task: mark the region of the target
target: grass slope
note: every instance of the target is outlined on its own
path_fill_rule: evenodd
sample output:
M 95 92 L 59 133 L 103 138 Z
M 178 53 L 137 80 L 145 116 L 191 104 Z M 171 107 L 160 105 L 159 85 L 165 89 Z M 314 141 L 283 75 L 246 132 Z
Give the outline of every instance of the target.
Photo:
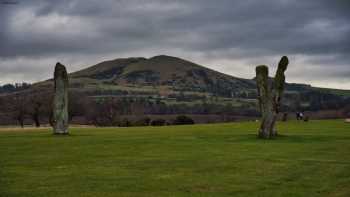
M 258 125 L 251 122 L 223 124 L 167 127 L 117 128 L 71 128 L 71 136 L 52 136 L 49 130 L 42 129 L 34 132 L 27 131 L 0 131 L 0 196 L 28 196 L 38 197 L 63 196 L 67 197 L 88 196 L 134 196 L 248 196 L 285 196 L 350 196 L 350 125 L 338 120 L 328 121 L 296 122 L 280 123 L 278 127 L 283 136 L 271 141 L 258 140 L 255 135 Z

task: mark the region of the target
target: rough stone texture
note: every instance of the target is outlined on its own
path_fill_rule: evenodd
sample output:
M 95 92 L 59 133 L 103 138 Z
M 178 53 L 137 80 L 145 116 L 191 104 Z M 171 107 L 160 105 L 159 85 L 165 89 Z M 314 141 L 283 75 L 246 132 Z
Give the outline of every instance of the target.
M 289 63 L 288 58 L 285 56 L 283 56 L 280 61 L 278 65 L 278 67 L 274 80 L 274 104 L 276 108 L 275 110 L 278 114 L 279 110 L 281 101 L 282 96 L 283 96 L 285 81 L 285 76 L 284 72 L 285 72 Z
M 270 130 L 272 129 L 273 119 L 273 113 L 271 113 L 273 110 L 271 90 L 271 87 L 268 80 L 268 67 L 264 65 L 261 65 L 256 67 L 256 78 L 258 94 L 259 105 L 262 117 L 261 122 L 261 126 L 259 130 L 258 136 L 261 138 L 269 138 L 271 133 Z
M 261 138 L 266 138 L 264 139 L 272 138 L 277 136 L 277 132 L 275 128 L 275 124 L 281 103 L 281 99 L 284 91 L 285 77 L 284 73 L 286 70 L 289 62 L 287 57 L 283 56 L 279 63 L 277 71 L 274 79 L 273 84 L 270 84 L 268 74 L 268 67 L 264 65 L 256 66 L 256 80 L 258 92 L 259 97 L 258 97 L 260 109 L 262 115 L 261 124 L 258 135 Z
M 54 78 L 54 84 L 55 82 L 54 91 L 54 96 L 53 117 L 53 126 L 54 134 L 68 134 L 68 77 L 67 72 L 65 66 L 59 63 L 57 63 L 55 67 Z

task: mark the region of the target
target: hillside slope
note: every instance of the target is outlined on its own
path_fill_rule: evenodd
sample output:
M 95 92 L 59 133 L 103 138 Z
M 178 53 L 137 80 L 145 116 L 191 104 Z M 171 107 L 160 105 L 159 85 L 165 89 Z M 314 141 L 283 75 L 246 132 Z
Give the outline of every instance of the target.
M 131 103 L 137 100 L 143 102 L 142 107 L 133 106 L 133 108 L 144 109 L 142 113 L 155 114 L 183 114 L 187 113 L 200 114 L 213 114 L 232 113 L 242 115 L 254 115 L 258 113 L 256 85 L 254 79 L 243 79 L 221 73 L 197 64 L 175 57 L 162 55 L 149 58 L 127 58 L 105 61 L 70 74 L 70 85 L 71 107 L 81 113 L 86 107 L 86 102 L 94 101 L 99 102 L 107 97 L 120 98 L 114 100 L 120 100 Z M 291 84 L 287 83 L 282 106 L 284 111 L 298 111 L 341 110 L 350 105 L 350 91 L 319 88 L 304 84 Z M 4 117 L 10 112 L 15 112 L 15 108 L 23 104 L 14 102 L 19 98 L 28 99 L 37 106 L 49 105 L 53 92 L 53 79 L 39 82 L 24 90 L 0 95 L 8 105 L 0 106 L 0 112 L 4 110 Z M 7 109 L 9 105 L 14 109 Z
M 245 89 L 254 89 L 255 87 L 254 82 L 251 80 L 243 79 L 227 75 L 179 58 L 162 55 L 160 56 L 156 56 L 148 59 L 144 58 L 135 58 L 117 59 L 103 62 L 77 72 L 70 74 L 73 83 L 84 83 L 79 85 L 79 86 L 83 85 L 100 84 L 119 86 L 144 86 L 161 87 L 170 91 L 181 91 L 206 92 L 228 96 L 235 91 Z
M 219 72 L 180 58 L 163 55 L 159 55 L 151 58 L 136 57 L 128 58 L 123 58 L 102 62 L 73 73 L 69 73 L 70 81 L 70 89 L 74 92 L 85 93 L 90 96 L 104 96 L 108 95 L 119 96 L 135 95 L 147 97 L 152 96 L 159 96 L 177 98 L 177 95 L 194 95 L 199 100 L 208 99 L 213 96 L 224 98 L 237 98 L 248 99 L 249 102 L 257 98 L 255 80 L 239 78 L 225 74 Z M 304 84 L 287 83 L 286 86 L 285 102 L 289 105 L 309 105 L 313 102 L 316 107 L 330 101 L 332 106 L 336 106 L 345 99 L 349 98 L 350 90 L 339 90 L 333 89 L 317 88 Z M 48 91 L 52 91 L 53 81 L 51 79 L 33 84 L 31 90 Z M 299 104 L 294 104 L 297 100 Z

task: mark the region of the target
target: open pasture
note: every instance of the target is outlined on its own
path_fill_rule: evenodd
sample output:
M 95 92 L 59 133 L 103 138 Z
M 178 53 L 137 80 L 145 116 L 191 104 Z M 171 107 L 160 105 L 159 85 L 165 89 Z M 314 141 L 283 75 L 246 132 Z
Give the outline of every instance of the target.
M 126 196 L 134 197 L 141 196 L 248 196 L 285 196 L 313 196 L 346 197 L 350 196 L 350 124 L 340 120 L 324 120 L 322 121 L 278 123 L 279 137 L 273 140 L 261 140 L 256 137 L 258 123 L 252 122 L 182 126 L 115 128 L 71 128 L 69 136 L 53 136 L 51 129 L 0 129 L 0 196 L 46 197 L 57 196 L 73 197 L 84 196 Z

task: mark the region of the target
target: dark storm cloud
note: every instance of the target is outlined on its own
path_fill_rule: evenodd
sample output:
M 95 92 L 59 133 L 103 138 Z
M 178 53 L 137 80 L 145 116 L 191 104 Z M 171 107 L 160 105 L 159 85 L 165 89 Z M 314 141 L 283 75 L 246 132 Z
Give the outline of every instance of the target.
M 33 70 L 43 66 L 35 66 L 36 62 L 40 65 L 59 58 L 65 57 L 69 64 L 78 63 L 86 64 L 90 61 L 96 63 L 95 58 L 100 56 L 119 55 L 134 56 L 140 54 L 162 53 L 180 55 L 206 65 L 217 65 L 222 63 L 243 64 L 234 66 L 248 67 L 272 57 L 276 57 L 286 54 L 300 64 L 294 67 L 294 77 L 303 72 L 303 65 L 316 72 L 320 76 L 312 76 L 320 82 L 322 78 L 334 80 L 344 79 L 344 73 L 349 73 L 350 67 L 350 37 L 350 11 L 350 0 L 310 0 L 306 1 L 290 0 L 270 0 L 266 1 L 256 0 L 235 1 L 229 0 L 119 0 L 94 1 L 90 0 L 37 1 L 19 0 L 17 5 L 0 5 L 1 12 L 0 57 L 3 61 L 0 65 L 2 75 Z M 213 67 L 221 71 L 236 75 L 246 76 L 221 66 Z M 16 63 L 23 62 L 26 58 L 32 62 L 33 66 L 23 66 Z M 328 70 L 331 66 L 333 72 L 321 72 L 322 68 Z M 85 61 L 77 60 L 78 57 L 87 59 Z M 22 57 L 22 61 L 17 60 Z

